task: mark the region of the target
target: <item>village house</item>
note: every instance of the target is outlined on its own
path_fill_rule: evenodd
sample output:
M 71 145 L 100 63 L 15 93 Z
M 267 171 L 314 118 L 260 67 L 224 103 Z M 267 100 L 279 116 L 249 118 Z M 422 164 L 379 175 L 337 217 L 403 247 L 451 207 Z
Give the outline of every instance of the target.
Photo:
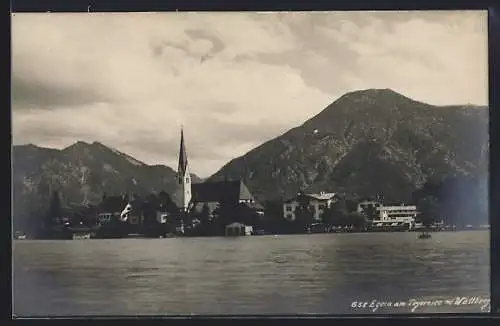
M 120 216 L 128 202 L 128 199 L 126 195 L 120 196 L 109 196 L 109 197 L 104 194 L 101 203 L 97 207 L 97 225 L 103 225 L 113 220 L 119 220 Z
M 300 192 L 295 197 L 288 200 L 283 203 L 283 211 L 285 219 L 293 221 L 296 217 L 295 215 L 295 211 L 299 206 L 304 205 L 313 213 L 313 218 L 318 221 L 321 220 L 321 216 L 326 208 L 330 208 L 337 198 L 335 193 L 331 193 L 321 192 L 317 194 L 308 194 Z
M 168 223 L 174 223 L 178 216 L 178 209 L 175 204 L 165 192 L 162 192 L 158 195 L 149 195 L 147 198 L 143 199 L 133 194 L 120 215 L 120 220 L 127 223 L 131 232 L 138 233 L 144 231 L 144 227 L 148 228 L 155 227 L 156 223 L 164 226 Z
M 178 208 L 174 201 L 173 201 L 168 193 L 162 191 L 157 195 L 150 195 L 146 198 L 146 202 L 144 203 L 142 208 L 144 216 L 144 223 L 150 222 L 150 217 L 154 216 L 154 221 L 160 224 L 164 225 L 168 223 L 176 223 L 178 216 Z
M 143 206 L 144 202 L 139 198 L 134 195 L 131 200 L 129 200 L 122 212 L 120 214 L 120 221 L 126 222 L 130 225 L 138 226 L 142 225 L 144 221 L 144 217 Z

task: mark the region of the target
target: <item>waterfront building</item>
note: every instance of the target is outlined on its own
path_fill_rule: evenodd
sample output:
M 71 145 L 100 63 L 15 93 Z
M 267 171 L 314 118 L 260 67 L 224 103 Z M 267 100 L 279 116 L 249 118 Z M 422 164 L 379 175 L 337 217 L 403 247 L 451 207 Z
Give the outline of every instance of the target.
M 330 208 L 337 198 L 335 193 L 331 193 L 321 192 L 317 194 L 308 194 L 300 192 L 295 197 L 285 201 L 283 204 L 283 211 L 285 219 L 291 220 L 291 221 L 295 220 L 295 212 L 296 208 L 302 205 L 307 207 L 313 214 L 314 219 L 321 220 L 321 215 L 326 208 Z
M 417 207 L 413 205 L 396 205 L 386 206 L 378 201 L 372 200 L 366 200 L 358 203 L 357 208 L 357 212 L 367 215 L 371 210 L 375 216 L 369 216 L 369 218 L 373 218 L 370 226 L 377 228 L 406 228 L 410 229 L 415 227 L 416 219 L 418 214 Z
M 415 226 L 416 216 L 417 218 L 418 212 L 417 207 L 413 205 L 400 205 L 396 206 L 381 206 L 377 207 L 378 215 L 377 219 L 372 220 L 372 226 L 377 227 L 383 227 L 402 228 L 400 227 L 411 229 Z
M 253 231 L 253 227 L 252 226 L 248 226 L 244 224 L 236 222 L 230 224 L 225 227 L 225 236 L 245 236 L 252 235 Z

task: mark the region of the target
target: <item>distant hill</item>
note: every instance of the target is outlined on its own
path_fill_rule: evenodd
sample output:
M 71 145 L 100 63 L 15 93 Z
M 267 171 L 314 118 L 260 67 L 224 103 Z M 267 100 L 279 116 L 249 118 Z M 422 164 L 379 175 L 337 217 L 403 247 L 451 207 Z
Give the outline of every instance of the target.
M 242 179 L 259 200 L 284 198 L 295 195 L 299 190 L 343 192 L 361 196 L 382 195 L 388 201 L 410 201 L 412 192 L 420 187 L 430 178 L 440 179 L 450 175 L 460 176 L 479 175 L 487 178 L 488 164 L 488 111 L 486 107 L 470 106 L 435 106 L 416 101 L 388 89 L 370 89 L 347 93 L 305 123 L 229 162 L 207 180 Z
M 14 217 L 21 215 L 38 214 L 46 209 L 52 190 L 59 190 L 63 207 L 69 207 L 91 205 L 99 203 L 104 193 L 108 195 L 119 195 L 127 191 L 142 196 L 164 190 L 169 193 L 174 201 L 178 201 L 179 193 L 175 171 L 169 167 L 162 165 L 151 166 L 137 160 L 128 155 L 97 142 L 91 144 L 83 142 L 78 142 L 62 150 L 38 147 L 34 145 L 22 145 L 13 147 L 13 212 Z M 196 175 L 192 175 L 193 182 L 202 182 Z

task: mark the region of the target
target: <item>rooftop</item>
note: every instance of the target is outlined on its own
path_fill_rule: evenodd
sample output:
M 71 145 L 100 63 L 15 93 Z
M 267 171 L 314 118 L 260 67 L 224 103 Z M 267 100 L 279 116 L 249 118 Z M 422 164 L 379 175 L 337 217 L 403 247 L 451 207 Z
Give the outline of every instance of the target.
M 328 200 L 333 198 L 334 196 L 335 198 L 336 193 L 331 193 L 322 192 L 318 193 L 314 193 L 312 194 L 310 193 L 308 194 L 304 193 L 300 193 L 296 196 L 295 197 L 285 201 L 286 202 L 290 202 L 302 196 L 307 197 L 312 199 L 321 200 Z
M 204 183 L 192 184 L 192 198 L 194 202 L 219 202 L 224 201 L 239 202 L 240 200 L 251 201 L 256 201 L 244 183 L 241 180 L 239 181 L 204 182 Z

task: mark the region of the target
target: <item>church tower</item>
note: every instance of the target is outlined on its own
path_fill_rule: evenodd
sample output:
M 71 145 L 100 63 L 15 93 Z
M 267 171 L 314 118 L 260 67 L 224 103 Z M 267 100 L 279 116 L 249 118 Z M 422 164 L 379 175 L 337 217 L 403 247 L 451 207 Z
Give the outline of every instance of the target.
M 180 148 L 178 170 L 178 182 L 181 187 L 182 194 L 181 197 L 181 211 L 187 212 L 191 199 L 192 195 L 191 194 L 191 179 L 189 171 L 187 156 L 186 151 L 183 134 L 183 130 L 181 127 L 181 133 Z

